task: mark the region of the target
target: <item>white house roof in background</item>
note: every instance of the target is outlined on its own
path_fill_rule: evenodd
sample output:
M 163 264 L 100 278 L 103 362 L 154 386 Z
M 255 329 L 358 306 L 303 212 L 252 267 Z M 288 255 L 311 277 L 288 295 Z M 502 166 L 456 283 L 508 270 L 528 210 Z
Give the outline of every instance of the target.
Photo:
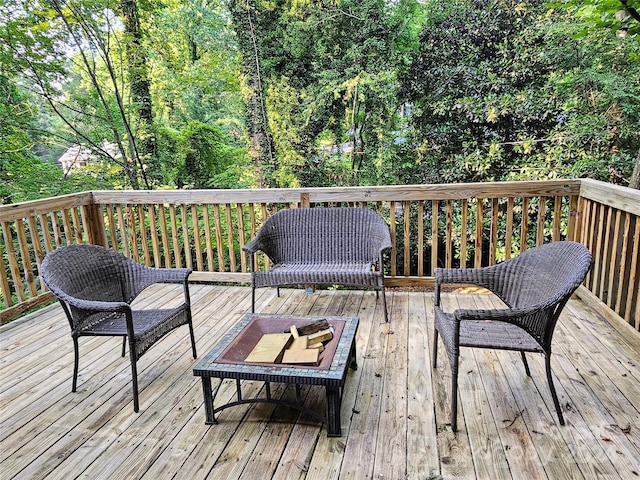
M 74 169 L 94 163 L 100 160 L 100 156 L 95 154 L 91 148 L 81 144 L 75 144 L 69 148 L 58 160 L 65 172 Z M 116 144 L 104 140 L 100 146 L 101 149 L 113 158 L 119 158 L 121 157 Z

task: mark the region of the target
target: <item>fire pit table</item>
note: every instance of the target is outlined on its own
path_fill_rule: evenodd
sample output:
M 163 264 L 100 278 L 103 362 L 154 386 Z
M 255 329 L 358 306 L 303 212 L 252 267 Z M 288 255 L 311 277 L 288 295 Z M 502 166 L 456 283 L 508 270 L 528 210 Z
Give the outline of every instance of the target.
M 310 316 L 298 316 L 248 313 L 243 316 L 220 341 L 193 369 L 194 376 L 201 376 L 206 418 L 206 424 L 217 424 L 215 414 L 224 409 L 238 405 L 252 403 L 269 403 L 283 405 L 300 410 L 326 423 L 328 437 L 341 437 L 340 413 L 343 387 L 345 383 L 348 368 L 357 369 L 355 336 L 358 326 L 358 317 Z M 322 319 L 326 320 L 334 329 L 333 339 L 326 344 L 317 366 L 305 366 L 276 363 L 249 363 L 244 360 L 249 354 L 264 334 L 287 332 L 292 325 L 301 327 Z M 326 414 L 322 415 L 305 407 L 300 394 L 300 385 L 311 385 L 324 386 L 326 393 Z M 236 400 L 214 408 L 214 400 L 225 379 L 236 379 Z M 296 402 L 271 396 L 271 382 L 277 383 L 294 384 L 296 389 Z M 265 385 L 265 395 L 252 398 L 243 398 L 240 380 L 262 381 Z M 211 378 L 216 378 L 220 380 L 216 388 L 212 389 Z

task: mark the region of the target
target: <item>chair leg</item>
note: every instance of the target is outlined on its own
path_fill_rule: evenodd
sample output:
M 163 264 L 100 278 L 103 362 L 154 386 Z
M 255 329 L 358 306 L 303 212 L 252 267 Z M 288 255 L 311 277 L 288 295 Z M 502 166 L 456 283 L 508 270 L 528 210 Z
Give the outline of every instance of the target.
M 526 357 L 524 351 L 521 351 L 521 356 L 524 366 L 526 374 L 529 378 L 531 376 L 530 371 Z
M 137 367 L 136 360 L 133 353 L 130 354 L 131 361 L 132 379 L 133 398 L 134 406 L 134 412 L 138 413 L 139 409 L 138 386 L 137 371 Z M 130 347 L 132 353 L 135 349 Z
M 193 325 L 191 319 L 190 319 L 188 323 L 188 325 L 190 333 L 190 337 L 192 349 L 193 358 L 196 359 L 197 357 L 196 347 L 195 340 Z
M 451 427 L 453 432 L 457 432 L 457 405 L 458 401 L 457 397 L 458 385 L 458 372 L 457 357 L 455 363 L 451 365 L 452 382 L 451 393 Z
M 124 359 L 126 351 L 127 336 L 124 336 L 123 338 L 122 349 L 121 355 Z
M 385 322 L 389 322 L 387 307 L 386 297 L 384 287 L 382 289 L 382 294 L 383 306 L 384 310 Z
M 79 365 L 79 352 L 78 337 L 73 335 L 74 349 L 74 365 L 72 385 L 72 392 L 77 392 L 77 381 Z
M 551 357 L 550 352 L 545 354 L 545 366 L 547 378 L 552 397 L 554 404 L 558 417 L 560 425 L 565 425 L 565 423 L 555 388 L 552 377 L 551 371 L 551 367 L 550 363 Z
M 251 308 L 251 313 L 255 313 L 255 286 L 252 286 L 252 291 Z
M 432 357 L 432 368 L 437 368 L 437 359 L 438 339 L 438 330 L 434 328 L 433 346 Z

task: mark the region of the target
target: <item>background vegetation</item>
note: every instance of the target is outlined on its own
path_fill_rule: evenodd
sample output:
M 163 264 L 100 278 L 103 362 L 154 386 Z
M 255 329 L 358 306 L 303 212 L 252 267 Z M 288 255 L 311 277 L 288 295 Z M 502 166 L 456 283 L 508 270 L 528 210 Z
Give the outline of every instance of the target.
M 456 0 L 449 2 L 406 0 L 39 0 L 0 0 L 0 198 L 3 204 L 95 188 L 226 188 L 434 183 L 586 176 L 639 188 L 640 180 L 640 18 L 636 9 L 638 0 L 570 0 L 551 3 L 534 0 Z M 91 148 L 96 160 L 84 167 L 64 172 L 55 161 L 75 143 Z M 104 149 L 105 140 L 116 148 Z

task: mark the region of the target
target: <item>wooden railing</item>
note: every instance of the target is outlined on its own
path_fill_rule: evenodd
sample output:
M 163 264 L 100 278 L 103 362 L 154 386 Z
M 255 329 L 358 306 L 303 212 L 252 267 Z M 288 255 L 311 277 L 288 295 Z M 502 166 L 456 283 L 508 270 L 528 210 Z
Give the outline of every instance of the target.
M 435 266 L 470 267 L 494 264 L 533 246 L 562 239 L 579 239 L 596 251 L 604 251 L 615 243 L 612 236 L 618 235 L 616 255 L 594 254 L 596 262 L 586 283 L 591 291 L 638 329 L 637 310 L 632 302 L 637 301 L 638 279 L 632 268 L 637 270 L 638 218 L 636 191 L 616 188 L 607 184 L 577 180 L 557 181 L 435 185 L 293 189 L 145 191 L 96 191 L 0 207 L 2 268 L 0 282 L 3 306 L 0 321 L 6 321 L 52 298 L 39 282 L 39 267 L 44 254 L 57 246 L 73 243 L 95 243 L 113 248 L 146 265 L 163 267 L 184 266 L 194 269 L 193 281 L 249 282 L 248 259 L 242 248 L 253 236 L 266 217 L 281 209 L 302 206 L 359 206 L 378 210 L 389 223 L 393 246 L 386 275 L 388 286 L 431 285 Z M 614 267 L 625 272 L 617 281 L 609 271 Z M 610 298 L 611 285 L 626 292 Z M 610 203 L 609 187 L 614 188 L 618 202 Z M 269 260 L 260 256 L 259 261 L 266 265 Z
M 586 179 L 581 181 L 579 209 L 582 213 L 581 220 L 576 232 L 576 240 L 588 246 L 593 255 L 593 265 L 585 280 L 585 287 L 604 304 L 640 332 L 640 259 L 640 191 Z

